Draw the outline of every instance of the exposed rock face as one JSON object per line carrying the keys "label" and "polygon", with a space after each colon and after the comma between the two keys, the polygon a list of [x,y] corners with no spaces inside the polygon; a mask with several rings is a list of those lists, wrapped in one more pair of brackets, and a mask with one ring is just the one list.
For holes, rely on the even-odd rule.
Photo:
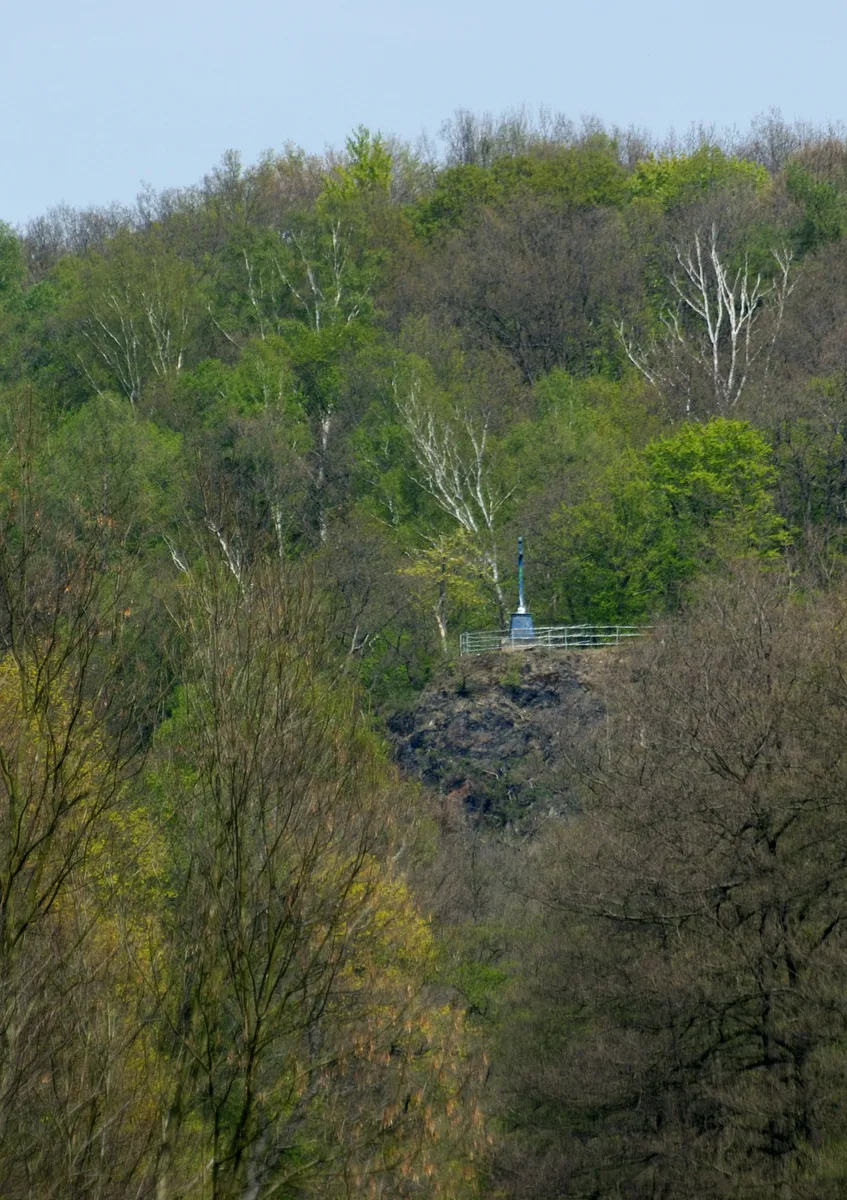
{"label": "exposed rock face", "polygon": [[582,651],[527,650],[467,657],[449,667],[423,692],[416,710],[394,716],[388,723],[398,763],[432,789],[464,802],[481,817],[503,825],[576,808],[574,770],[568,766],[575,750],[593,734],[604,717],[603,681],[622,656],[617,648]]}

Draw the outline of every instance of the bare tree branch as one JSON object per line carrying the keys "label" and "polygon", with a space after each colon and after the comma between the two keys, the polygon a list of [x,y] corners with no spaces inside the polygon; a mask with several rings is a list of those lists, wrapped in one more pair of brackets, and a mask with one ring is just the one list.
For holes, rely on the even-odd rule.
{"label": "bare tree branch", "polygon": [[395,402],[400,422],[407,435],[420,472],[419,483],[445,512],[482,546],[482,554],[501,610],[505,613],[505,602],[498,570],[495,534],[497,515],[512,494],[512,489],[504,494],[492,481],[490,459],[488,452],[488,417],[477,423],[467,412],[456,412],[449,421],[440,420],[422,395],[419,381],[415,380],[402,392],[396,382],[394,386]]}
{"label": "bare tree branch", "polygon": [[733,273],[721,251],[718,225],[713,222],[706,236],[696,230],[692,247],[675,247],[678,270],[667,280],[672,296],[659,316],[664,332],[644,346],[636,346],[622,322],[618,323],[618,334],[629,361],[657,389],[666,393],[676,389],[684,394],[686,416],[692,412],[692,373],[707,378],[718,413],[726,414],[736,408],[758,360],[763,357],[765,378],[784,315],[785,305],[797,282],[792,277],[792,253],[786,246],[770,251],[778,266],[776,277],[767,283],[760,272],[753,275],[746,254],[743,263]]}

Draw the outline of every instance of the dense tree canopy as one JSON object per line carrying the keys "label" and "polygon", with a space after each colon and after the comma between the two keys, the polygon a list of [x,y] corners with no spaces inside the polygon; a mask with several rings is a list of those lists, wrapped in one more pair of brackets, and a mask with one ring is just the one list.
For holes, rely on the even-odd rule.
{"label": "dense tree canopy", "polygon": [[[843,949],[844,595],[847,554],[847,143],[837,130],[818,132],[764,118],[745,136],[662,144],[636,132],[515,113],[497,120],[460,111],[443,128],[443,155],[357,127],[343,149],[312,157],[292,145],[247,167],[231,152],[195,187],[143,193],[131,209],[53,210],[18,231],[0,224],[0,1193],[15,1197],[515,1197],[817,1196],[843,1189],[847,964]],[[526,537],[528,599],[537,623],[640,623],[656,630],[637,655],[610,660],[604,738],[562,754],[568,803],[524,823],[473,816],[399,777],[382,738],[436,672],[451,680],[460,631],[501,627],[517,599],[512,547]]]}

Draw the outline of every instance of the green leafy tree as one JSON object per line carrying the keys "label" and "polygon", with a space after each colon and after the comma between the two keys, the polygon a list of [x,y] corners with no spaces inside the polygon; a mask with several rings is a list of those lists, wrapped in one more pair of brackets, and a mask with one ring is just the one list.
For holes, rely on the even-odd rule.
{"label": "green leafy tree", "polygon": [[418,202],[412,218],[416,231],[427,239],[463,226],[484,206],[499,206],[519,196],[533,197],[552,205],[585,208],[622,206],[627,196],[627,174],[619,160],[615,143],[604,136],[596,136],[575,147],[539,147],[532,152],[498,157],[488,168],[473,163],[447,167],[439,173],[432,194]]}
{"label": "green leafy tree", "polygon": [[439,175],[432,194],[420,201],[412,216],[414,226],[418,233],[426,238],[431,238],[440,232],[458,228],[481,207],[496,202],[503,194],[502,187],[488,169],[473,164],[445,168]]}
{"label": "green leafy tree", "polygon": [[799,256],[813,253],[822,247],[841,238],[847,225],[847,196],[831,180],[817,178],[799,162],[788,163],[785,174],[786,191],[800,208],[800,214],[791,231],[794,246]]}
{"label": "green leafy tree", "polygon": [[158,231],[145,234],[118,233],[103,252],[61,262],[59,272],[74,361],[95,391],[118,390],[135,405],[141,400],[147,385],[155,381],[167,390],[183,369],[192,350],[202,308],[197,271],[164,244]]}
{"label": "green leafy tree", "polygon": [[[32,332],[44,337],[44,330],[38,326],[39,308],[50,308],[49,285],[26,289],[26,265],[23,243],[11,228],[0,221],[0,379],[13,380],[25,373],[27,356],[33,356]],[[29,326],[35,327],[31,333]]]}
{"label": "green leafy tree", "polygon": [[652,442],[641,453],[626,452],[611,469],[601,487],[582,502],[557,514],[554,535],[566,548],[559,567],[562,604],[570,619],[612,622],[637,620],[678,603],[682,587],[718,555],[751,554],[775,556],[787,540],[784,525],[776,510],[772,493],[776,478],[770,447],[762,435],[747,423],[720,418],[703,425],[686,425],[669,437]]}
{"label": "green leafy tree", "polygon": [[214,321],[227,339],[237,345],[245,332],[263,337],[280,333],[283,324],[294,316],[319,334],[332,325],[347,324],[371,317],[374,291],[384,256],[374,237],[381,217],[389,208],[392,162],[390,153],[381,136],[361,127],[348,139],[346,160],[323,174],[319,192],[310,203],[295,204],[269,227],[247,223],[235,229],[222,254],[220,292],[211,305]]}
{"label": "green leafy tree", "polygon": [[20,297],[26,272],[23,248],[20,240],[9,226],[0,222],[0,305],[6,306]]}
{"label": "green leafy tree", "polygon": [[734,188],[755,192],[763,190],[769,182],[769,176],[765,168],[749,161],[728,155],[717,146],[704,145],[692,154],[657,158],[652,156],[637,163],[630,180],[629,189],[632,199],[649,201],[666,210],[690,203],[704,195],[721,190]]}
{"label": "green leafy tree", "polygon": [[43,481],[45,513],[60,521],[75,521],[82,531],[93,523],[110,528],[115,542],[125,553],[159,544],[172,533],[182,517],[186,501],[181,436],[144,419],[125,397],[105,392],[62,420],[39,459],[38,469]]}
{"label": "green leafy tree", "polygon": [[380,133],[374,134],[361,124],[346,141],[347,161],[338,166],[326,182],[322,202],[328,206],[337,203],[342,205],[358,197],[387,198],[390,190],[392,173],[392,155]]}
{"label": "green leafy tree", "polygon": [[466,529],[461,528],[455,533],[430,539],[429,544],[410,555],[411,563],[402,571],[405,576],[419,585],[423,600],[434,614],[443,650],[446,654],[449,619],[455,611],[482,609],[485,604],[485,584],[486,566]]}
{"label": "green leafy tree", "polygon": [[506,156],[496,160],[490,172],[506,196],[523,191],[557,204],[586,208],[622,206],[627,196],[627,172],[619,160],[616,143],[604,135],[596,135],[577,146],[542,150],[531,155]]}

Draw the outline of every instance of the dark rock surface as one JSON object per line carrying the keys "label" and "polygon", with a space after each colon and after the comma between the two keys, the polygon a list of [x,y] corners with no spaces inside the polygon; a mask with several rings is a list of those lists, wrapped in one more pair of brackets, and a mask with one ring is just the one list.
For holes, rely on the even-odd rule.
{"label": "dark rock surface", "polygon": [[467,657],[445,669],[422,694],[415,709],[390,718],[389,731],[398,764],[429,787],[466,805],[483,819],[504,825],[574,809],[577,802],[572,759],[603,721],[605,679],[620,660],[620,651],[611,648],[582,651],[527,650]]}

